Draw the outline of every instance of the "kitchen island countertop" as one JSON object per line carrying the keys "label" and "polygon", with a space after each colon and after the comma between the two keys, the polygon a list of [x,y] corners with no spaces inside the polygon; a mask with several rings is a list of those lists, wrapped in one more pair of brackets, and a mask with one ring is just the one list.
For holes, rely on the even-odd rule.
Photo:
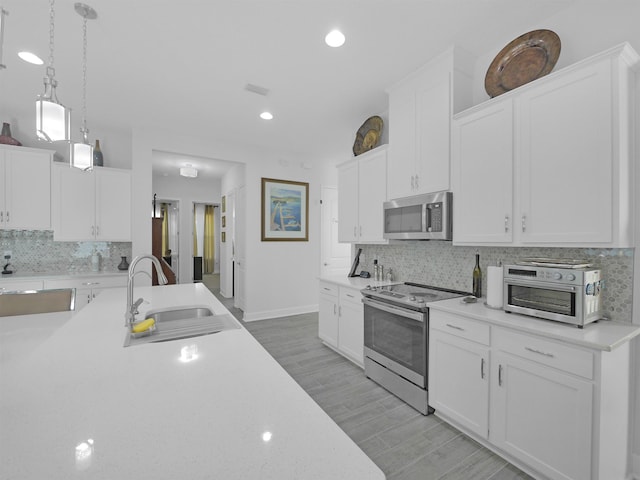
{"label": "kitchen island countertop", "polygon": [[[97,299],[60,326],[50,337],[16,361],[0,363],[0,478],[93,479],[357,479],[384,479],[384,474],[324,412],[244,328],[194,338],[123,348],[126,289],[117,288],[104,291]],[[141,319],[147,310],[180,305],[208,305],[217,315],[229,312],[202,284],[136,288],[135,296],[147,300],[140,308]]]}

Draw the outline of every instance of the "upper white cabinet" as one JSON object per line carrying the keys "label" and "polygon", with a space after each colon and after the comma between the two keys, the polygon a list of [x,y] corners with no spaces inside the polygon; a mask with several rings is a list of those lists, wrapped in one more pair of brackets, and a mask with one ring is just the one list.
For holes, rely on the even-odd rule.
{"label": "upper white cabinet", "polygon": [[339,197],[338,214],[338,242],[386,242],[383,238],[383,204],[386,199],[386,180],[387,146],[380,146],[338,166],[338,193]]}
{"label": "upper white cabinet", "polygon": [[452,48],[430,62],[414,73],[389,89],[389,159],[387,167],[387,197],[390,199],[450,189],[450,126],[453,112],[462,110],[470,105],[470,69],[471,61],[467,53],[459,49]]}
{"label": "upper white cabinet", "polygon": [[50,151],[23,147],[0,145],[0,229],[41,230],[51,230],[50,188],[51,168],[54,152]]}
{"label": "upper white cabinet", "polygon": [[515,245],[628,247],[633,245],[632,201],[633,161],[633,100],[634,76],[632,68],[640,59],[627,43],[531,83],[467,111],[455,117],[453,131],[454,244],[488,245],[509,243]]}
{"label": "upper white cabinet", "polygon": [[54,164],[52,180],[52,212],[55,241],[131,241],[131,171],[107,168],[96,168],[91,171],[84,171],[64,165]]}

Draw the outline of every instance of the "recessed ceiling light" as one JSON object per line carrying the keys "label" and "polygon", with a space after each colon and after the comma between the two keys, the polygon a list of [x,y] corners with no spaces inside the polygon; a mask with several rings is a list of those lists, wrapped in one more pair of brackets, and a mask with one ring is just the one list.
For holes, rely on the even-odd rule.
{"label": "recessed ceiling light", "polygon": [[325,41],[328,46],[334,47],[338,47],[342,46],[345,42],[345,37],[343,33],[338,30],[334,30],[326,34]]}
{"label": "recessed ceiling light", "polygon": [[260,113],[260,118],[264,119],[265,120],[269,120],[273,119],[273,115],[269,112],[267,111]]}
{"label": "recessed ceiling light", "polygon": [[44,64],[43,60],[41,58],[36,55],[30,52],[26,51],[22,51],[18,53],[18,55],[21,59],[29,63],[36,65],[40,65]]}

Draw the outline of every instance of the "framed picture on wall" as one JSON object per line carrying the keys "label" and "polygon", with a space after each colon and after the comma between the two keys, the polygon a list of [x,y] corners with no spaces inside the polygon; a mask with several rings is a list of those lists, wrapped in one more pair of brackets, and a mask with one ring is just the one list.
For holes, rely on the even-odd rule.
{"label": "framed picture on wall", "polygon": [[221,224],[222,228],[225,228],[226,226],[226,216],[222,216],[221,219]]}
{"label": "framed picture on wall", "polygon": [[226,242],[226,232],[222,231],[224,232],[221,232],[221,242]]}
{"label": "framed picture on wall", "polygon": [[226,212],[226,196],[222,196],[221,205],[221,212],[224,213]]}
{"label": "framed picture on wall", "polygon": [[262,178],[261,223],[262,241],[308,241],[308,207],[309,183]]}

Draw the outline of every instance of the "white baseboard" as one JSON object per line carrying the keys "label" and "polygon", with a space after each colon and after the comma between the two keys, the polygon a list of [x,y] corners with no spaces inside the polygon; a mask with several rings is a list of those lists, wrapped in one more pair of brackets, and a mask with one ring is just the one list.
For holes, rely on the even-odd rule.
{"label": "white baseboard", "polygon": [[258,312],[244,312],[243,321],[247,322],[270,319],[273,318],[284,317],[309,313],[318,312],[319,308],[318,304],[288,308],[273,310]]}

